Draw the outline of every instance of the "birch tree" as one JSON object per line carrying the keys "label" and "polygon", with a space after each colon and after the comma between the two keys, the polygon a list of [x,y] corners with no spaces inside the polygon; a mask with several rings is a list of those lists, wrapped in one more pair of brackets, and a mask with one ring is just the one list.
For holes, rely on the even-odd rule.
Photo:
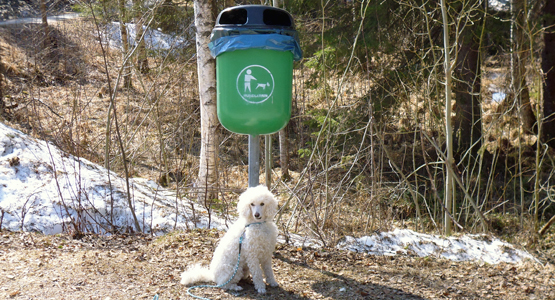
{"label": "birch tree", "polygon": [[216,84],[215,61],[212,57],[208,47],[210,35],[214,25],[215,16],[214,12],[215,4],[213,0],[194,0],[194,9],[196,32],[196,44],[197,62],[200,105],[201,123],[201,146],[199,172],[197,183],[197,187],[203,192],[199,193],[199,199],[204,206],[208,206],[216,187],[217,177],[217,160],[218,154],[217,143],[218,139],[216,131],[218,124],[216,105]]}
{"label": "birch tree", "polygon": [[[447,15],[447,8],[444,0],[441,0],[441,6],[444,35],[444,51],[445,59],[444,57],[445,79],[445,130],[447,145],[447,159],[444,164],[453,165],[453,143],[451,117],[451,71],[450,54],[449,29]],[[451,230],[452,224],[448,215],[452,212],[452,194],[454,182],[453,177],[453,172],[451,168],[447,167],[447,172],[445,188],[445,206],[446,208],[444,218],[444,233],[447,235],[451,235]]]}

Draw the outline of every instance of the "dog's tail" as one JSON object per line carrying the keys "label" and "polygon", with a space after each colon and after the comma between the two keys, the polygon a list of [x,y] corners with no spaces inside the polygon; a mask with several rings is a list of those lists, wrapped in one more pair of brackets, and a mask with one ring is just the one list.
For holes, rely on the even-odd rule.
{"label": "dog's tail", "polygon": [[204,267],[199,264],[195,264],[197,265],[190,266],[186,271],[182,273],[181,278],[181,284],[186,285],[192,284],[198,282],[205,282],[214,281],[214,274],[210,271],[208,267]]}

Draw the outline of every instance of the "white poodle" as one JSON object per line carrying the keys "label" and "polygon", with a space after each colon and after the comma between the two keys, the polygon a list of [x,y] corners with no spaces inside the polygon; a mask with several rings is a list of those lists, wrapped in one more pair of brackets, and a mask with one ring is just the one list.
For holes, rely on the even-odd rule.
{"label": "white poodle", "polygon": [[[260,293],[265,293],[266,289],[263,274],[266,278],[266,283],[273,287],[278,286],[273,274],[271,258],[276,244],[278,232],[277,227],[273,221],[278,205],[277,201],[269,190],[265,186],[261,185],[256,187],[249,188],[240,196],[237,206],[239,218],[229,229],[221,240],[216,248],[209,268],[198,265],[190,266],[181,276],[181,284],[187,285],[201,281],[212,281],[219,285],[226,283],[233,275],[236,267],[240,249],[240,262],[235,276],[222,288],[233,290],[243,290],[237,284],[241,278],[247,278],[251,272],[255,289]],[[241,236],[244,236],[240,248],[239,243]]]}

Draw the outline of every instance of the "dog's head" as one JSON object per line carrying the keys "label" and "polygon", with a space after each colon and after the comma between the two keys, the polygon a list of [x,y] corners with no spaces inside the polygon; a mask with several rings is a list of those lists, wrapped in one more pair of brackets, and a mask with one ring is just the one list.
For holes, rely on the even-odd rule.
{"label": "dog's head", "polygon": [[260,186],[249,188],[239,197],[238,210],[240,217],[245,218],[250,223],[268,221],[272,220],[277,210],[278,203],[272,193],[265,186],[261,185]]}

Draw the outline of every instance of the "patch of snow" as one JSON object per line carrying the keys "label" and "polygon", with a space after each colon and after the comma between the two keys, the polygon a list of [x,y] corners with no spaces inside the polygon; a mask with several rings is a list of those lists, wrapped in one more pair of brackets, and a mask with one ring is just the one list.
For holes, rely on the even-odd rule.
{"label": "patch of snow", "polygon": [[[5,25],[10,25],[33,24],[41,24],[42,22],[42,18],[40,17],[23,17],[25,18],[20,18],[2,21],[0,21],[0,25],[4,26]],[[55,22],[67,20],[72,19],[79,17],[79,14],[75,13],[69,13],[60,15],[52,16],[48,16],[47,19],[48,22]],[[29,14],[29,13],[25,11],[21,13],[24,15],[27,14]]]}
{"label": "patch of snow", "polygon": [[[490,83],[488,87],[488,91],[492,92],[492,96],[491,101],[496,103],[500,103],[504,101],[507,96],[506,89],[506,88],[495,83]],[[494,81],[495,82],[499,83],[499,81],[503,81],[506,76],[506,74],[501,72],[488,72],[487,74],[487,78]]]}
{"label": "patch of snow", "polygon": [[[50,234],[72,231],[76,225],[81,230],[86,232],[109,233],[135,227],[128,201],[125,179],[90,161],[64,153],[51,143],[35,139],[19,131],[0,123],[0,228],[12,231],[35,231]],[[478,235],[444,238],[438,236],[397,229],[392,232],[385,232],[359,238],[347,237],[336,246],[341,249],[380,255],[410,255],[442,257],[456,261],[476,260],[494,264],[501,262],[517,262],[527,259],[534,259],[530,254],[498,239]],[[174,192],[163,188],[153,181],[133,177],[129,182],[133,207],[143,231],[158,234],[195,227],[206,228],[208,224],[207,212],[190,200],[177,197]],[[322,242],[297,234],[281,235],[279,241],[301,247],[321,248]],[[222,230],[226,228],[224,220],[212,215],[210,226]]]}
{"label": "patch of snow", "polygon": [[280,243],[294,245],[294,246],[304,248],[304,247],[311,248],[320,248],[324,247],[324,244],[319,240],[318,240],[297,234],[291,233],[287,234],[289,235],[284,235],[280,234],[278,237],[278,242]]}
{"label": "patch of snow", "polygon": [[506,93],[502,92],[496,92],[492,94],[492,101],[497,103],[501,103],[506,97],[507,96]]}
{"label": "patch of snow", "polygon": [[[125,179],[108,170],[85,159],[66,154],[50,143],[38,140],[0,123],[0,227],[12,231],[21,230],[42,232],[48,234],[54,234],[73,229],[76,225],[80,230],[104,233],[134,227],[134,222],[129,206]],[[191,201],[176,197],[172,192],[162,188],[154,182],[132,177],[129,182],[132,204],[141,227],[146,232],[166,232],[176,229],[195,228],[191,207]],[[207,218],[197,218],[196,227],[207,227]],[[211,227],[221,227],[222,221],[213,217]],[[194,206],[197,214],[206,214],[205,209]],[[179,210],[176,215],[176,200]]]}
{"label": "patch of snow", "polygon": [[489,7],[494,10],[508,12],[510,9],[510,0],[489,0],[488,3]]}
{"label": "patch of snow", "polygon": [[339,249],[343,249],[379,255],[416,255],[420,257],[434,256],[435,257],[441,257],[455,261],[482,261],[491,264],[496,264],[501,262],[516,263],[526,259],[535,260],[534,257],[525,251],[516,248],[512,245],[495,238],[482,235],[473,235],[469,234],[459,237],[450,237],[446,238],[434,235],[418,233],[411,230],[401,229],[396,229],[392,232],[381,232],[373,235],[356,238],[349,236],[345,237],[337,246]]}
{"label": "patch of snow", "polygon": [[486,75],[487,78],[493,80],[500,78],[502,78],[506,76],[506,74],[502,72],[487,72]]}
{"label": "patch of snow", "polygon": [[[145,46],[147,49],[164,53],[177,49],[182,49],[187,47],[192,43],[182,37],[174,36],[162,33],[161,31],[143,26]],[[104,33],[109,42],[110,46],[120,49],[122,49],[122,40],[119,22],[112,22],[107,24],[104,30]],[[136,24],[128,23],[126,25],[128,36],[128,40],[130,47],[134,47],[136,43],[137,28]]]}

